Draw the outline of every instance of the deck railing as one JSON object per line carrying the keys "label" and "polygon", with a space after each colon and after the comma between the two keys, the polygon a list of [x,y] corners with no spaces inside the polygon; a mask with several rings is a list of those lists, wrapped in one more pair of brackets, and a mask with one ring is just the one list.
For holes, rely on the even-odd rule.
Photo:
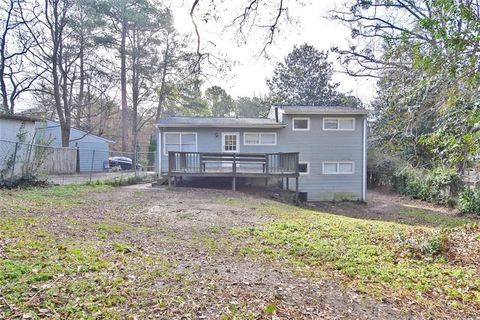
{"label": "deck railing", "polygon": [[209,174],[207,173],[229,174],[233,175],[237,173],[267,175],[280,175],[285,174],[298,175],[299,153],[295,152],[287,153],[213,153],[191,152],[184,152],[170,151],[168,155],[168,164],[169,174]]}

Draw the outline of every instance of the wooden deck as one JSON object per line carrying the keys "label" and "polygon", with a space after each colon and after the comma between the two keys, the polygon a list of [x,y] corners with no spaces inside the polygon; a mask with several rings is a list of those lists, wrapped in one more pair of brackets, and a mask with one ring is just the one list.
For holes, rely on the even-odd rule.
{"label": "wooden deck", "polygon": [[190,152],[182,152],[170,151],[168,155],[168,181],[170,186],[178,177],[185,177],[189,176],[200,177],[232,177],[232,190],[236,191],[236,177],[265,178],[267,183],[269,177],[276,177],[287,178],[287,184],[289,178],[295,178],[296,182],[296,194],[298,200],[298,181],[299,173],[298,169],[299,157],[299,153],[212,153]]}

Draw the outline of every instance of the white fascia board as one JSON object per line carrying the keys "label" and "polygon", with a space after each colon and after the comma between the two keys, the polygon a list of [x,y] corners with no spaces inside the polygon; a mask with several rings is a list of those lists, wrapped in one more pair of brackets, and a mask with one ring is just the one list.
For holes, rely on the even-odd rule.
{"label": "white fascia board", "polygon": [[368,111],[361,110],[357,111],[287,111],[287,110],[283,113],[287,114],[300,115],[367,115]]}
{"label": "white fascia board", "polygon": [[157,124],[158,129],[159,128],[261,128],[268,129],[270,128],[275,129],[280,128],[284,128],[286,125],[282,123],[278,123],[280,124],[264,125],[227,125],[217,124],[205,125],[183,124]]}

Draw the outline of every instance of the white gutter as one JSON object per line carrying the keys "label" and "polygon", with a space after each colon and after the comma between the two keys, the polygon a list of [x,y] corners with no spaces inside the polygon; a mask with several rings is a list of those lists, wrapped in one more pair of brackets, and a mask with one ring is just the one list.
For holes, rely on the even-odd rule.
{"label": "white gutter", "polygon": [[368,111],[363,110],[353,111],[294,111],[284,110],[285,115],[286,114],[294,114],[294,115],[298,114],[319,115],[337,115],[341,114],[346,115],[367,115]]}
{"label": "white gutter", "polygon": [[276,124],[266,125],[256,125],[254,124],[250,125],[228,124],[172,124],[156,124],[157,128],[264,128],[266,129],[271,128],[275,129],[276,128],[282,128],[286,127],[286,124],[280,123],[274,123]]}

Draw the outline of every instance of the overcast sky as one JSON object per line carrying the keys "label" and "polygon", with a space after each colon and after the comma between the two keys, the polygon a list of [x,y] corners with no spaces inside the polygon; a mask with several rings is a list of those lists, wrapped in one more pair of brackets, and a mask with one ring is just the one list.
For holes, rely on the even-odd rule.
{"label": "overcast sky", "polygon": [[[214,42],[215,46],[214,50],[217,54],[222,54],[235,63],[228,75],[210,79],[210,85],[216,84],[221,86],[234,96],[246,96],[261,95],[268,91],[264,80],[272,75],[275,64],[283,59],[292,49],[294,45],[299,45],[305,42],[314,46],[320,50],[329,50],[332,46],[347,47],[349,34],[349,30],[338,22],[327,19],[328,11],[342,5],[342,0],[305,0],[303,5],[298,5],[295,0],[285,1],[289,11],[289,16],[295,21],[291,24],[283,23],[280,27],[280,33],[276,36],[274,44],[268,47],[269,59],[258,56],[263,47],[263,37],[259,38],[257,30],[251,33],[246,44],[239,44],[233,28],[224,30],[224,26],[228,24],[238,11],[240,7],[232,8],[232,3],[243,5],[245,1],[228,0],[223,3],[218,0],[216,10],[218,15],[216,23],[213,18],[207,23],[199,22],[202,39],[203,43]],[[335,68],[338,72],[334,76],[334,81],[340,82],[340,90],[344,92],[350,91],[365,102],[370,102],[375,92],[375,80],[367,78],[356,78],[341,73],[341,68],[336,62],[336,55],[332,52],[329,57],[334,63]],[[193,0],[172,0],[172,6],[177,30],[182,33],[189,34],[194,30],[190,19],[189,12]],[[202,0],[200,4],[199,12],[208,10],[204,7],[209,4],[210,0]]]}

